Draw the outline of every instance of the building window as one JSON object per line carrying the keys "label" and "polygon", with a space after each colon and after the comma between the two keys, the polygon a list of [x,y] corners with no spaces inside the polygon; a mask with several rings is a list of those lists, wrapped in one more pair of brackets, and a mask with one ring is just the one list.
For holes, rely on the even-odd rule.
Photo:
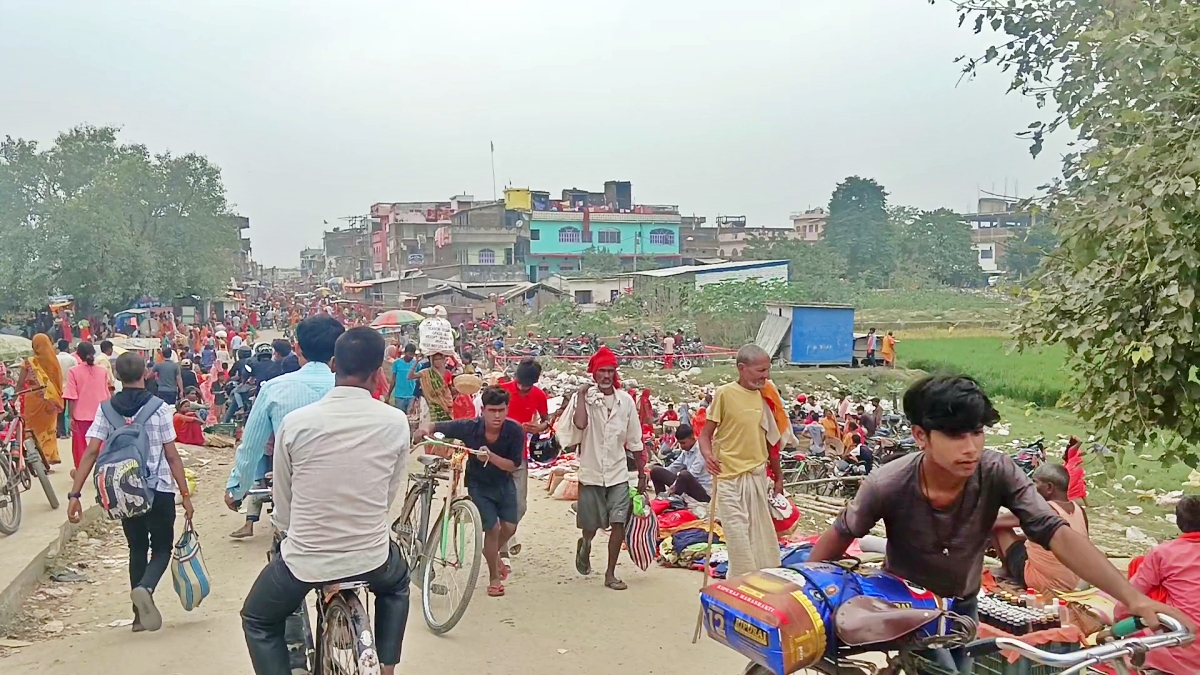
{"label": "building window", "polygon": [[575,266],[568,264],[561,264],[559,267],[559,271],[564,272],[570,272],[576,270]]}
{"label": "building window", "polygon": [[550,269],[549,265],[539,265],[538,268],[539,272],[543,273],[547,273],[551,270]]}
{"label": "building window", "polygon": [[610,302],[616,302],[619,296],[619,291],[613,288],[610,292]]}
{"label": "building window", "polygon": [[592,291],[588,290],[587,291],[582,290],[574,292],[576,304],[592,304]]}
{"label": "building window", "polygon": [[674,232],[668,229],[658,228],[660,229],[654,229],[649,232],[649,242],[653,245],[675,245],[675,236]]}
{"label": "building window", "polygon": [[536,229],[530,229],[530,240],[535,241],[540,240],[540,230]]}
{"label": "building window", "polygon": [[560,243],[581,243],[582,241],[581,230],[573,227],[564,227],[559,232],[558,238]]}
{"label": "building window", "polygon": [[993,259],[993,249],[989,248],[982,248],[979,252],[979,257],[981,260],[986,259]]}
{"label": "building window", "polygon": [[598,234],[597,243],[602,244],[617,244],[621,243],[621,233],[619,230],[609,229],[599,230]]}
{"label": "building window", "polygon": [[480,249],[477,255],[479,265],[496,265],[496,255],[494,251],[490,249]]}

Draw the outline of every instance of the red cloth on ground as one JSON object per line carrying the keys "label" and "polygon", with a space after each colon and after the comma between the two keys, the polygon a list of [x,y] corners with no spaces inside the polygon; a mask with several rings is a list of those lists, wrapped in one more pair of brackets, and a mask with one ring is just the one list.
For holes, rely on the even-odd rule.
{"label": "red cloth on ground", "polygon": [[185,415],[177,412],[173,417],[173,422],[178,442],[193,445],[203,446],[205,442],[202,426],[198,418],[191,415]]}
{"label": "red cloth on ground", "polygon": [[699,520],[690,510],[678,510],[658,515],[658,522],[660,530],[676,528],[687,523]]}

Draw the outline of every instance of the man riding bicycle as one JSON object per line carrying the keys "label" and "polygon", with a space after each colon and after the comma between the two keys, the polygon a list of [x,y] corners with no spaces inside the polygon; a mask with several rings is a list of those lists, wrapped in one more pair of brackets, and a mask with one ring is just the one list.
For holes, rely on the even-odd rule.
{"label": "man riding bicycle", "polygon": [[[1194,625],[1182,612],[1152,600],[1134,588],[1088,539],[1073,530],[1050,508],[1029,479],[1006,454],[984,449],[984,428],[999,422],[999,414],[973,379],[960,376],[931,376],[918,381],[906,392],[903,402],[919,452],[902,457],[877,469],[863,483],[854,500],[841,514],[812,550],[811,562],[841,559],[854,538],[865,536],[879,519],[884,521],[888,534],[886,569],[945,598],[953,598],[955,612],[976,618],[976,597],[980,587],[983,559],[1001,505],[1014,512],[1027,538],[1052,551],[1072,572],[1116,598],[1150,627],[1158,627],[1157,612],[1172,616],[1194,631]],[[943,665],[963,671],[970,660],[958,649],[953,664],[945,663],[945,654],[938,655]]]}
{"label": "man riding bicycle", "polygon": [[246,598],[241,614],[252,665],[257,675],[291,675],[285,632],[286,619],[301,607],[308,592],[334,582],[364,581],[376,597],[375,634],[383,675],[392,675],[398,662],[409,608],[409,571],[403,555],[389,537],[389,508],[405,477],[410,434],[406,414],[370,396],[381,376],[385,342],[374,329],[363,327],[347,330],[337,341],[330,367],[335,373],[335,387],[319,401],[287,415],[277,432],[274,454],[274,523],[285,534],[277,555],[260,574]]}

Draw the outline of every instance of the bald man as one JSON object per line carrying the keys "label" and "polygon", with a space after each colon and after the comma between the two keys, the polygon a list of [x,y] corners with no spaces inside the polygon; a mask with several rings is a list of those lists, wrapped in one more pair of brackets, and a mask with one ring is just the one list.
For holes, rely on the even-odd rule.
{"label": "bald man", "polygon": [[[774,476],[782,476],[777,457],[770,458],[763,418],[770,415],[763,392],[770,374],[770,356],[761,347],[751,344],[740,348],[737,357],[738,381],[718,387],[707,413],[707,419],[700,436],[700,447],[708,469],[715,479],[716,513],[725,532],[729,558],[728,577],[780,565],[780,552],[768,502],[773,489],[765,468],[769,461],[774,462]],[[773,491],[782,492],[782,480],[777,480]]]}

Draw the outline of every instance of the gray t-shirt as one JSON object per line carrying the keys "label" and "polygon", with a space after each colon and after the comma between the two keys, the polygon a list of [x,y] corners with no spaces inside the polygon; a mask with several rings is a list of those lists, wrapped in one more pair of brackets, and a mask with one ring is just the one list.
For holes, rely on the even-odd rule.
{"label": "gray t-shirt", "polygon": [[177,391],[177,378],[180,374],[180,366],[176,363],[172,361],[165,361],[155,364],[153,369],[157,377],[157,387],[159,391],[169,391],[173,392]]}
{"label": "gray t-shirt", "polygon": [[854,500],[838,517],[833,526],[842,534],[858,537],[865,536],[880,518],[884,521],[887,533],[886,570],[945,597],[970,597],[978,592],[984,555],[1000,507],[1004,506],[1017,515],[1026,537],[1047,548],[1055,530],[1066,524],[1037,492],[1029,478],[1002,452],[985,450],[959,501],[944,510],[934,509],[923,495],[919,473],[923,453],[914,453],[884,465],[863,482]]}

